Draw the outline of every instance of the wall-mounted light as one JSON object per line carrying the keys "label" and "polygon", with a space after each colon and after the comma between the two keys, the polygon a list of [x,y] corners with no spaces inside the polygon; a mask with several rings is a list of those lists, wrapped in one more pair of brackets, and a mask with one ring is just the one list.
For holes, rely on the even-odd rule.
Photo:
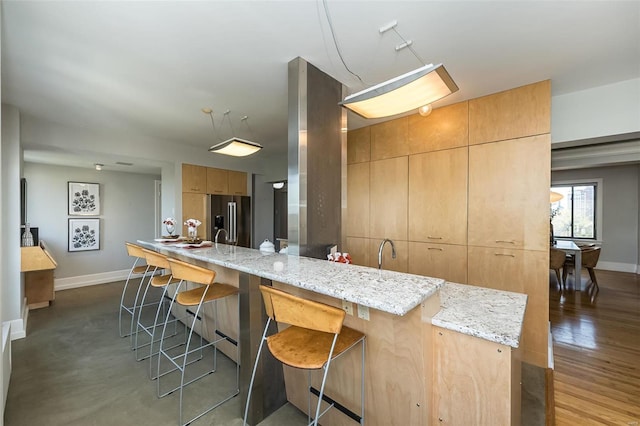
{"label": "wall-mounted light", "polygon": [[95,170],[100,171],[102,170],[103,164],[97,163],[95,163],[94,166],[95,166]]}
{"label": "wall-mounted light", "polygon": [[285,182],[276,182],[272,184],[273,188],[277,190],[283,189],[285,185]]}

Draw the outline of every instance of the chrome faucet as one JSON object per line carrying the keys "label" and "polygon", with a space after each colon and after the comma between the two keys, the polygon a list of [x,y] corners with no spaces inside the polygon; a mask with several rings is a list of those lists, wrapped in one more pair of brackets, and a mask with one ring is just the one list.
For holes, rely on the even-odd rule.
{"label": "chrome faucet", "polygon": [[214,240],[214,241],[217,245],[218,241],[218,238],[221,231],[224,231],[225,235],[225,240],[226,242],[228,238],[228,234],[225,228],[219,228],[215,235]]}
{"label": "chrome faucet", "polygon": [[395,259],[396,257],[396,252],[394,242],[390,239],[384,238],[379,247],[378,258],[378,269],[381,269],[382,265],[382,255],[385,244],[388,242],[391,244],[392,252],[392,258]]}

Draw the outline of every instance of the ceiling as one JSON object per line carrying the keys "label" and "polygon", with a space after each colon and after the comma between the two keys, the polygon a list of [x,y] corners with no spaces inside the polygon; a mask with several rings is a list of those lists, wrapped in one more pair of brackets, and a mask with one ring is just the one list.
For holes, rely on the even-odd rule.
{"label": "ceiling", "polygon": [[[403,41],[393,30],[381,35],[378,28],[396,19],[397,31],[412,42],[416,53],[425,63],[443,63],[461,90],[435,105],[436,107],[550,78],[555,95],[640,77],[640,1],[467,1],[212,1],[186,2],[2,1],[2,6],[2,102],[16,106],[22,114],[55,123],[117,134],[133,134],[159,141],[206,148],[232,134],[260,142],[265,148],[257,155],[267,157],[287,154],[287,63],[298,55],[345,84],[350,94],[423,65],[407,48],[396,53],[395,46]],[[60,163],[78,161],[65,152],[47,152],[46,141],[30,141],[24,145],[26,160],[38,158]],[[345,63],[364,83],[348,72],[338,56],[328,22],[330,18]],[[200,112],[203,107],[212,107],[219,137],[215,138],[209,117]],[[370,123],[349,113],[349,128],[356,128]],[[90,151],[75,156],[91,164]],[[223,112],[229,108],[231,122],[222,122]],[[247,114],[248,127],[239,120]]]}

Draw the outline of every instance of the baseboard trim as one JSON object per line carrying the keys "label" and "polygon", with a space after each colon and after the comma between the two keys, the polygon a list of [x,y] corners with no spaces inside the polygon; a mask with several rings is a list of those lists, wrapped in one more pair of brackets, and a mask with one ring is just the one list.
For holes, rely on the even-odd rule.
{"label": "baseboard trim", "polygon": [[10,324],[10,331],[11,341],[21,339],[26,337],[26,331],[27,327],[28,315],[29,311],[26,298],[24,298],[22,307],[21,312],[21,318],[16,319],[8,321]]}
{"label": "baseboard trim", "polygon": [[545,422],[546,426],[555,426],[555,402],[554,379],[554,370],[549,368],[545,370],[545,384],[546,382],[545,391]]}
{"label": "baseboard trim", "polygon": [[2,323],[2,374],[1,374],[3,383],[2,394],[3,412],[6,405],[6,401],[11,373],[11,340],[10,336],[11,332],[11,323],[7,321]]}
{"label": "baseboard trim", "polygon": [[611,271],[633,273],[640,273],[640,269],[639,265],[635,264],[630,264],[624,263],[603,261],[599,261],[596,267],[596,269],[606,270]]}
{"label": "baseboard trim", "polygon": [[126,280],[130,270],[126,269],[127,270],[122,270],[86,275],[64,278],[54,279],[54,290],[58,291],[95,285],[118,281]]}

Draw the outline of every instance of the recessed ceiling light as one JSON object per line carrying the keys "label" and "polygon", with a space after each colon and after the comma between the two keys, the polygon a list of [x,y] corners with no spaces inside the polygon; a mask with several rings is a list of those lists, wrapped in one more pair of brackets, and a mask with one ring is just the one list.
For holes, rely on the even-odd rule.
{"label": "recessed ceiling light", "polygon": [[103,166],[103,164],[97,163],[94,164],[96,170],[99,171],[101,171]]}

